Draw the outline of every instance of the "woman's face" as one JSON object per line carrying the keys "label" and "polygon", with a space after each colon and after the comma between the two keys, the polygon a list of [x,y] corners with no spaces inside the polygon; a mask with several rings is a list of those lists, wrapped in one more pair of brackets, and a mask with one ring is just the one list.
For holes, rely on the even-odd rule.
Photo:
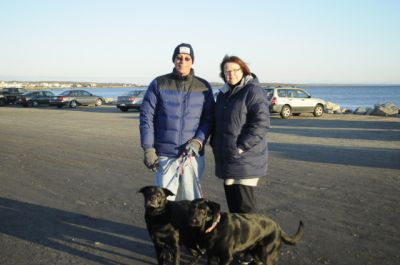
{"label": "woman's face", "polygon": [[243,73],[240,66],[238,64],[231,62],[227,62],[224,66],[224,73],[226,81],[229,85],[234,85],[238,83],[242,78],[243,77]]}

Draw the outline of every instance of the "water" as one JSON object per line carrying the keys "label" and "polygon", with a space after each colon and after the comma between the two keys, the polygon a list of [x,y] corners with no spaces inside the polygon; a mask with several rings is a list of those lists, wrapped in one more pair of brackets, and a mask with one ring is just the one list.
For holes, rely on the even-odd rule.
{"label": "water", "polygon": [[[374,107],[375,104],[380,104],[388,102],[392,102],[400,108],[400,86],[298,86],[306,90],[314,97],[323,99],[339,105],[344,108],[355,110],[358,107]],[[127,92],[136,88],[82,88],[85,90],[105,98],[112,98],[116,100],[118,96],[122,95]],[[54,90],[54,93],[58,94],[65,90]]]}
{"label": "water", "polygon": [[374,107],[375,104],[381,104],[389,102],[393,102],[396,106],[400,107],[400,86],[298,86],[305,89],[314,97],[323,99],[334,103],[339,105],[343,108],[351,109],[355,109],[358,107]]}

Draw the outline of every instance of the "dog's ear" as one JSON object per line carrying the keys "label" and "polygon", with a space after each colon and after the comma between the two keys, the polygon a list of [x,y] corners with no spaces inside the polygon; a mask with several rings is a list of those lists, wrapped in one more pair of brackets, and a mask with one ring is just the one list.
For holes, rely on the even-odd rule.
{"label": "dog's ear", "polygon": [[162,188],[167,198],[169,196],[174,196],[175,194],[168,189],[166,188]]}
{"label": "dog's ear", "polygon": [[217,203],[212,201],[207,200],[207,204],[210,209],[212,213],[212,219],[214,223],[217,219],[220,213],[220,204]]}

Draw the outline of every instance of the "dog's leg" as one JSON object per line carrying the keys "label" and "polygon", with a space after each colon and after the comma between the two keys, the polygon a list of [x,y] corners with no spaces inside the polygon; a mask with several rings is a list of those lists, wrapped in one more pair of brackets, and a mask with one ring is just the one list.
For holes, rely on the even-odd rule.
{"label": "dog's leg", "polygon": [[189,263],[189,265],[196,265],[202,256],[203,255],[199,252],[195,250],[191,249],[190,250],[190,251],[192,255],[192,257]]}
{"label": "dog's leg", "polygon": [[178,239],[176,240],[175,241],[173,247],[173,251],[175,255],[174,256],[174,264],[176,265],[180,265],[180,257],[181,253],[180,252],[179,239]]}
{"label": "dog's leg", "polygon": [[158,265],[163,265],[164,263],[164,255],[163,250],[159,245],[155,244],[154,245],[156,252],[157,259]]}
{"label": "dog's leg", "polygon": [[269,265],[276,265],[277,261],[278,261],[280,246],[281,245],[279,240],[276,241],[267,246],[267,250],[266,255],[267,253],[265,265],[266,264]]}
{"label": "dog's leg", "polygon": [[268,254],[267,263],[265,264],[270,265],[276,265],[278,260],[279,255],[277,250],[273,251],[269,256]]}

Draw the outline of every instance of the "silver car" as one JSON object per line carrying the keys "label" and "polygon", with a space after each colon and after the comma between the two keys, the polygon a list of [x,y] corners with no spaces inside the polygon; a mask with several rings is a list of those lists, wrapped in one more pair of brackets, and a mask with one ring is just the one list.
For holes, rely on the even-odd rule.
{"label": "silver car", "polygon": [[58,108],[62,108],[63,106],[67,106],[71,108],[75,108],[80,105],[89,105],[100,106],[104,103],[104,98],[100,96],[95,95],[87,91],[83,90],[69,90],[62,92],[60,95],[56,96],[50,98],[50,106],[57,106]]}
{"label": "silver car", "polygon": [[146,89],[136,89],[131,91],[130,91],[125,94],[121,96],[118,96],[116,105],[121,111],[126,112],[130,109],[132,109],[139,110],[146,92]]}
{"label": "silver car", "polygon": [[298,115],[302,113],[312,113],[316,117],[322,116],[326,107],[326,104],[324,100],[316,98],[312,98],[310,94],[304,90],[299,88],[289,87],[276,87],[272,88],[265,88],[266,93],[270,104],[270,113],[279,113],[282,118],[286,119],[292,115]]}

